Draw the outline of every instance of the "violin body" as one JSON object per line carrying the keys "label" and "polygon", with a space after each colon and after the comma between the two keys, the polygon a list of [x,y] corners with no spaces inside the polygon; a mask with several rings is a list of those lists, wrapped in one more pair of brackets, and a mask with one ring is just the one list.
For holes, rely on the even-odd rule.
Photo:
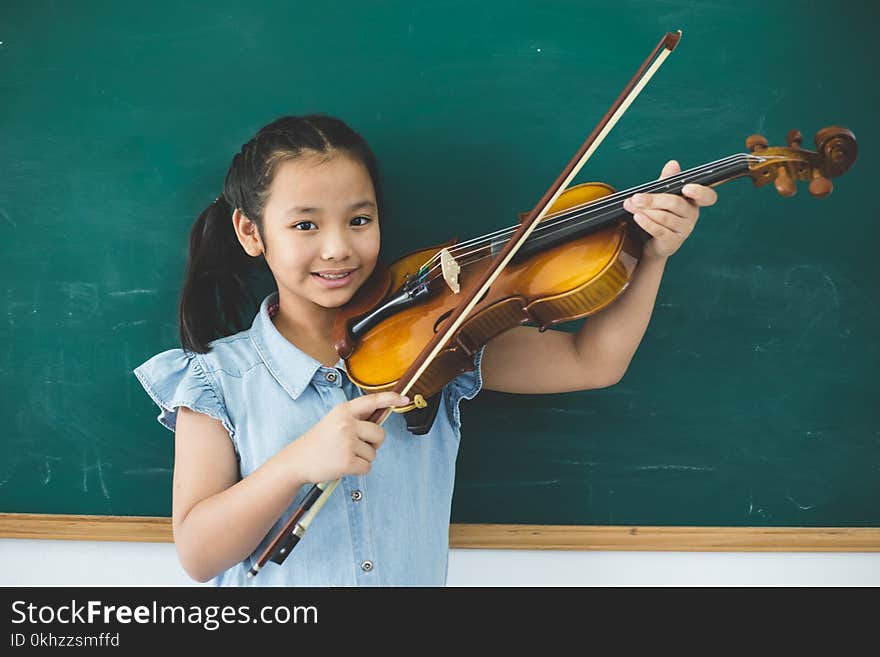
{"label": "violin body", "polygon": [[[460,373],[473,369],[473,354],[494,337],[516,326],[533,323],[542,331],[555,324],[585,317],[601,310],[618,298],[631,281],[642,251],[642,240],[635,224],[624,217],[613,224],[510,263],[475,307],[469,317],[411,389],[410,398],[419,393],[426,399],[440,391],[445,384]],[[417,251],[400,258],[388,268],[380,267],[337,314],[334,335],[336,349],[345,361],[349,378],[361,388],[372,393],[393,388],[460,302],[460,298],[443,279],[434,280],[430,295],[373,325],[355,340],[349,330],[352,322],[383,302],[436,253],[457,243],[454,239],[448,243]],[[544,222],[555,213],[596,200],[613,193],[615,189],[603,183],[583,183],[565,190],[547,212]],[[459,278],[461,289],[465,290],[493,264],[489,246],[484,245],[485,256],[461,267]]]}

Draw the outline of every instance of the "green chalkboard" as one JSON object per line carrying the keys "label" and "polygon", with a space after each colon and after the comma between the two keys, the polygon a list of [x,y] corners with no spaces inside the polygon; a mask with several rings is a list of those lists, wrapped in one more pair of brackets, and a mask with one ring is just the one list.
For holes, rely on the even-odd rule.
{"label": "green chalkboard", "polygon": [[760,133],[781,146],[789,129],[800,129],[810,149],[814,132],[832,123],[849,127],[859,140],[860,158],[827,199],[813,199],[802,185],[793,199],[741,179],[719,187],[719,204],[703,211],[697,231],[669,262],[648,332],[624,380],[610,388],[557,395],[519,396],[488,392],[463,406],[463,436],[453,510],[453,522],[595,525],[880,526],[880,405],[877,401],[880,216],[876,182],[880,107],[873,67],[880,54],[875,28],[880,14],[870,3],[712,2],[277,2],[122,3],[15,0],[0,8],[0,281],[0,409],[5,424],[0,451],[0,512],[170,516],[173,436],[154,420],[158,411],[130,372],[152,354],[177,346],[176,307],[192,220],[219,193],[230,158],[259,127],[282,115],[320,111],[341,117],[366,137],[380,158],[389,202],[387,252],[396,256],[452,237],[468,238],[510,225],[535,204],[664,33],[681,28],[680,44],[574,182],[600,180],[622,190],[653,179],[671,157],[690,167],[742,151],[746,135]]}

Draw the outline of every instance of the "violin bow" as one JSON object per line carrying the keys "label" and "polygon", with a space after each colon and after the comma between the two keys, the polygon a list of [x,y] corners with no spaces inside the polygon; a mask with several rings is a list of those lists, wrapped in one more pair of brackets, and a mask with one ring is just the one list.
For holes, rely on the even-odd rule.
{"label": "violin bow", "polygon": [[[437,332],[392,389],[405,396],[469,316],[471,312],[524,243],[559,196],[567,187],[679,42],[682,33],[679,29],[675,33],[667,32],[638,70],[571,160],[532,210],[522,218],[517,230],[498,254],[491,265],[463,296],[462,300],[444,323],[445,328]],[[269,560],[281,564],[303,536],[316,515],[341,481],[337,480],[315,484],[274,539],[267,547],[248,573],[249,578],[255,577]],[[392,411],[388,408],[375,411],[368,420],[381,426]]]}

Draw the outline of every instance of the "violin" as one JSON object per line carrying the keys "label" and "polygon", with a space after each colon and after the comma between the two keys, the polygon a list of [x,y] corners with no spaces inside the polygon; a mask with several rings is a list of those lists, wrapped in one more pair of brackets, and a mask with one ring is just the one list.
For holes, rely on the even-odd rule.
{"label": "violin", "polygon": [[[783,197],[796,193],[795,181],[808,181],[812,196],[827,197],[834,189],[830,179],[849,171],[858,154],[854,133],[841,126],[829,126],[815,133],[815,152],[802,148],[802,134],[794,129],[787,134],[787,147],[771,147],[762,135],[748,136],[745,151],[620,192],[602,181],[567,186],[680,39],[681,32],[667,33],[569,163],[530,213],[521,213],[519,224],[462,242],[455,239],[405,255],[387,267],[379,264],[349,302],[338,310],[333,331],[334,346],[345,363],[349,378],[361,389],[370,392],[389,390],[408,395],[412,402],[408,407],[377,410],[369,420],[381,424],[391,412],[405,412],[410,432],[427,433],[436,414],[443,387],[457,375],[473,369],[474,354],[494,337],[519,325],[533,323],[540,330],[597,313],[618,299],[632,280],[649,234],[636,224],[622,202],[636,193],[679,193],[688,182],[712,187],[748,175],[757,188],[772,183]],[[249,578],[256,576],[268,560],[282,564],[338,484],[338,480],[314,485],[248,573]]]}
{"label": "violin", "polygon": [[[409,410],[434,397],[427,422],[409,425],[414,434],[428,431],[442,386],[459,374],[473,368],[473,353],[502,332],[523,324],[535,324],[541,332],[554,325],[593,315],[618,299],[633,278],[647,234],[623,207],[623,201],[636,193],[679,193],[686,183],[714,186],[749,175],[757,188],[773,182],[780,195],[791,196],[796,193],[795,180],[809,181],[809,192],[816,197],[826,197],[833,189],[830,179],[846,172],[856,159],[856,139],[849,129],[832,125],[815,134],[816,152],[801,148],[802,135],[794,129],[787,136],[788,147],[769,147],[766,138],[756,134],[745,139],[749,153],[740,153],[684,171],[676,175],[619,192],[603,182],[586,182],[565,190],[439,354],[409,390],[416,403],[399,410]],[[353,383],[368,392],[391,390],[435,334],[440,331],[458,305],[461,291],[483,275],[518,227],[512,226],[460,243],[456,240],[414,252],[375,272],[348,303],[339,310],[334,329],[334,344]]]}

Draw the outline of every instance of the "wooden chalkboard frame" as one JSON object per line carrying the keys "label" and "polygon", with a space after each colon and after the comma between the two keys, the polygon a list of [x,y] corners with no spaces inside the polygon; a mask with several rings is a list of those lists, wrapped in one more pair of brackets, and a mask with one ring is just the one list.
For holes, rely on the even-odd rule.
{"label": "wooden chalkboard frame", "polygon": [[[466,524],[450,525],[450,548],[470,549],[569,550],[595,551],[776,552],[880,552],[880,528],[870,527],[698,527],[676,526],[586,526],[552,525]],[[173,542],[171,518],[160,517],[1,513],[0,518],[0,538],[145,542]]]}

